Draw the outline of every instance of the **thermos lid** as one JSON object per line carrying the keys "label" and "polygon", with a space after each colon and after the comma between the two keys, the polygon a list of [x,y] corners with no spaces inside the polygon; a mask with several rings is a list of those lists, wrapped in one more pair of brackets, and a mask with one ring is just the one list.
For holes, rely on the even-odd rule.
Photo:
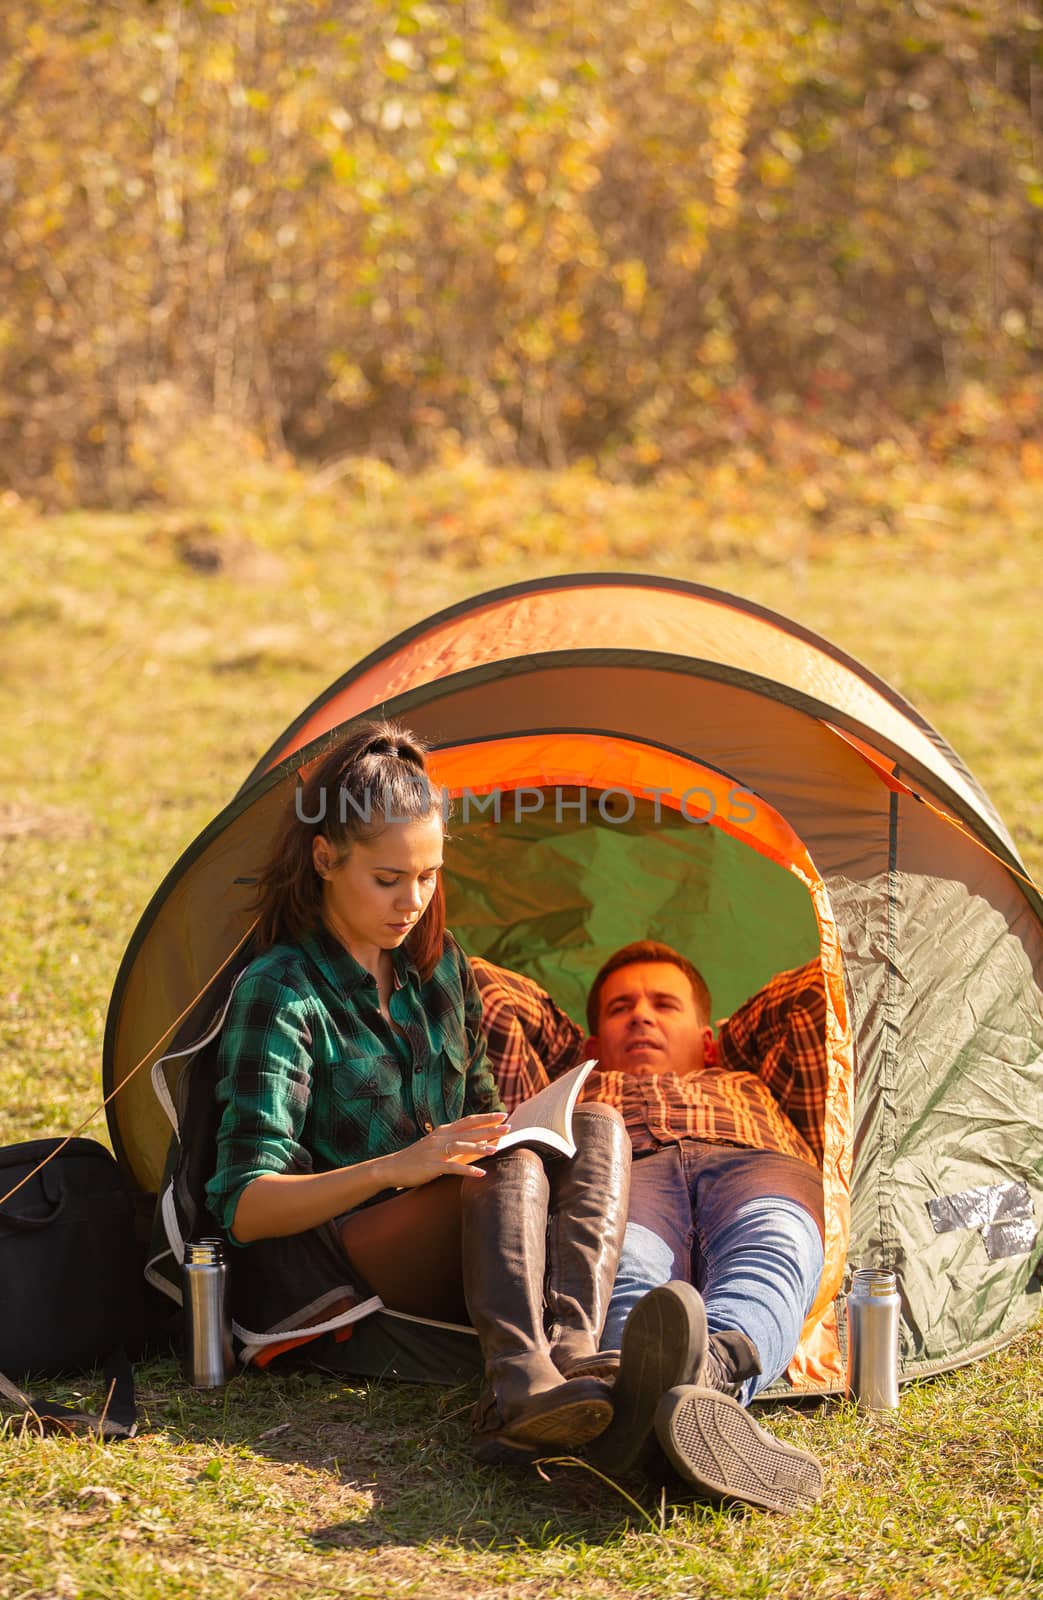
{"label": "thermos lid", "polygon": [[223,1263],[223,1240],[210,1238],[197,1241],[186,1241],[184,1249],[184,1265],[189,1266],[198,1266],[219,1265]]}
{"label": "thermos lid", "polygon": [[876,1268],[859,1268],[854,1271],[852,1288],[869,1297],[894,1295],[897,1288],[897,1280],[895,1272]]}

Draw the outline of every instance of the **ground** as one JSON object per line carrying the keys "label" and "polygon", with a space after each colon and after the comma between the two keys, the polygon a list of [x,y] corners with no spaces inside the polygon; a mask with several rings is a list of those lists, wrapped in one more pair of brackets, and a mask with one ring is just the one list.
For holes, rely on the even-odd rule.
{"label": "ground", "polygon": [[[246,460],[216,482],[204,476],[182,503],[47,518],[10,496],[0,504],[3,593],[0,602],[0,1070],[7,1141],[71,1130],[97,1107],[105,1010],[116,968],[144,905],[181,850],[228,799],[275,736],[331,679],[398,630],[463,596],[538,573],[597,569],[665,572],[745,594],[828,636],[900,688],[945,734],[988,790],[1033,872],[1043,874],[1043,738],[1038,725],[1043,484],[1012,461],[939,465],[879,450],[783,471],[750,456],[635,490],[576,471],[554,475],[491,470],[461,455],[414,479],[364,461],[317,481]],[[905,1392],[898,1417],[867,1418],[842,1402],[761,1408],[762,1422],[825,1458],[830,1484],[821,1507],[796,1520],[694,1506],[646,1484],[608,1484],[578,1464],[554,1463],[520,1478],[470,1464],[467,1392],[357,1385],[319,1376],[241,1377],[216,1397],[186,1392],[170,1359],[140,1369],[144,1435],[127,1445],[47,1438],[9,1422],[1,1438],[0,1596],[6,1599],[213,1596],[599,1597],[622,1596],[1010,1600],[1043,1593],[1043,1334],[1038,1323],[997,1356]],[[56,1389],[99,1400],[89,1382]]]}

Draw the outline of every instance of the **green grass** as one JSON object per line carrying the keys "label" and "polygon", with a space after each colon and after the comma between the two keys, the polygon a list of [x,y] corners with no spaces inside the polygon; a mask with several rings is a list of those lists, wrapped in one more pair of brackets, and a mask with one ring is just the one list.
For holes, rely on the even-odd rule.
{"label": "green grass", "polygon": [[170,1362],[145,1368],[142,1400],[152,1432],[133,1442],[109,1445],[10,1432],[3,1446],[6,1509],[0,1529],[0,1563],[9,1563],[4,1595],[144,1596],[223,1595],[611,1596],[834,1597],[1010,1597],[1043,1593],[1043,1408],[1037,1380],[1043,1340],[1036,1329],[998,1357],[906,1392],[897,1418],[867,1418],[845,1403],[757,1411],[780,1436],[821,1454],[829,1470],[826,1498],[812,1513],[793,1519],[689,1505],[648,1484],[607,1485],[576,1464],[554,1464],[524,1477],[473,1467],[467,1455],[466,1394],[387,1385],[357,1388],[318,1375],[242,1376],[217,1398],[184,1391]]}
{"label": "green grass", "polygon": [[[611,486],[583,474],[510,474],[458,459],[413,480],[363,462],[326,488],[249,464],[215,485],[203,474],[194,504],[45,518],[12,501],[0,503],[0,1070],[5,1142],[68,1130],[98,1105],[104,1013],[118,962],[143,907],[176,856],[230,796],[274,737],[329,680],[400,628],[465,595],[538,573],[606,569],[664,571],[746,594],[827,635],[898,686],[945,733],[991,794],[1036,877],[1043,876],[1043,736],[1038,725],[1043,487],[1005,463],[937,467],[882,454],[817,460],[813,476],[743,459],[644,489]],[[1043,1338],[1039,1325],[998,1356],[906,1393],[897,1420],[869,1420],[840,1403],[759,1412],[781,1436],[821,1453],[830,1471],[826,1500],[797,1520],[694,1507],[640,1483],[620,1492],[574,1464],[516,1477],[471,1466],[465,1392],[349,1384],[320,1376],[242,1377],[214,1399],[185,1390],[172,1363],[152,1361],[140,1373],[149,1432],[127,1444],[44,1438],[9,1422],[0,1443],[0,1597],[332,1596],[689,1597],[1010,1597],[1043,1594],[1043,1429],[1039,1377]]]}

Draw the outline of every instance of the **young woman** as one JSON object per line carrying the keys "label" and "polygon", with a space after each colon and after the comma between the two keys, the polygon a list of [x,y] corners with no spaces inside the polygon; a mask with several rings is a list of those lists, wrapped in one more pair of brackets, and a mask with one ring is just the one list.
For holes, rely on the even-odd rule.
{"label": "young woman", "polygon": [[482,1349],[486,1384],[476,1417],[476,1453],[485,1460],[519,1459],[541,1448],[574,1448],[602,1431],[611,1419],[611,1362],[597,1350],[625,1222],[630,1147],[621,1120],[609,1107],[581,1107],[576,1117],[577,1154],[570,1162],[518,1147],[495,1154],[507,1125],[486,1054],[479,996],[465,956],[445,929],[442,887],[443,795],[428,776],[422,743],[395,724],[363,724],[317,764],[297,793],[260,883],[258,953],[235,990],[221,1038],[217,1169],[206,1190],[212,1211],[262,1276],[291,1275],[306,1258],[323,1263],[308,1284],[327,1287],[311,1307],[335,1299],[337,1274],[399,1311],[440,1320],[462,1320],[461,1293]]}

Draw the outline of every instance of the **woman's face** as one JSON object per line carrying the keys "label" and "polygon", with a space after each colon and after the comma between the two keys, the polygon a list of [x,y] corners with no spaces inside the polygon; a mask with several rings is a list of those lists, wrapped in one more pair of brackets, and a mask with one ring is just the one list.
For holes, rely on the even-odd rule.
{"label": "woman's face", "polygon": [[435,890],[443,858],[443,825],[440,809],[424,819],[390,823],[379,835],[367,841],[355,841],[339,862],[336,849],[323,834],[313,840],[313,864],[323,882],[323,916],[328,927],[354,955],[361,956],[376,950],[391,950],[401,945],[425,912]]}

